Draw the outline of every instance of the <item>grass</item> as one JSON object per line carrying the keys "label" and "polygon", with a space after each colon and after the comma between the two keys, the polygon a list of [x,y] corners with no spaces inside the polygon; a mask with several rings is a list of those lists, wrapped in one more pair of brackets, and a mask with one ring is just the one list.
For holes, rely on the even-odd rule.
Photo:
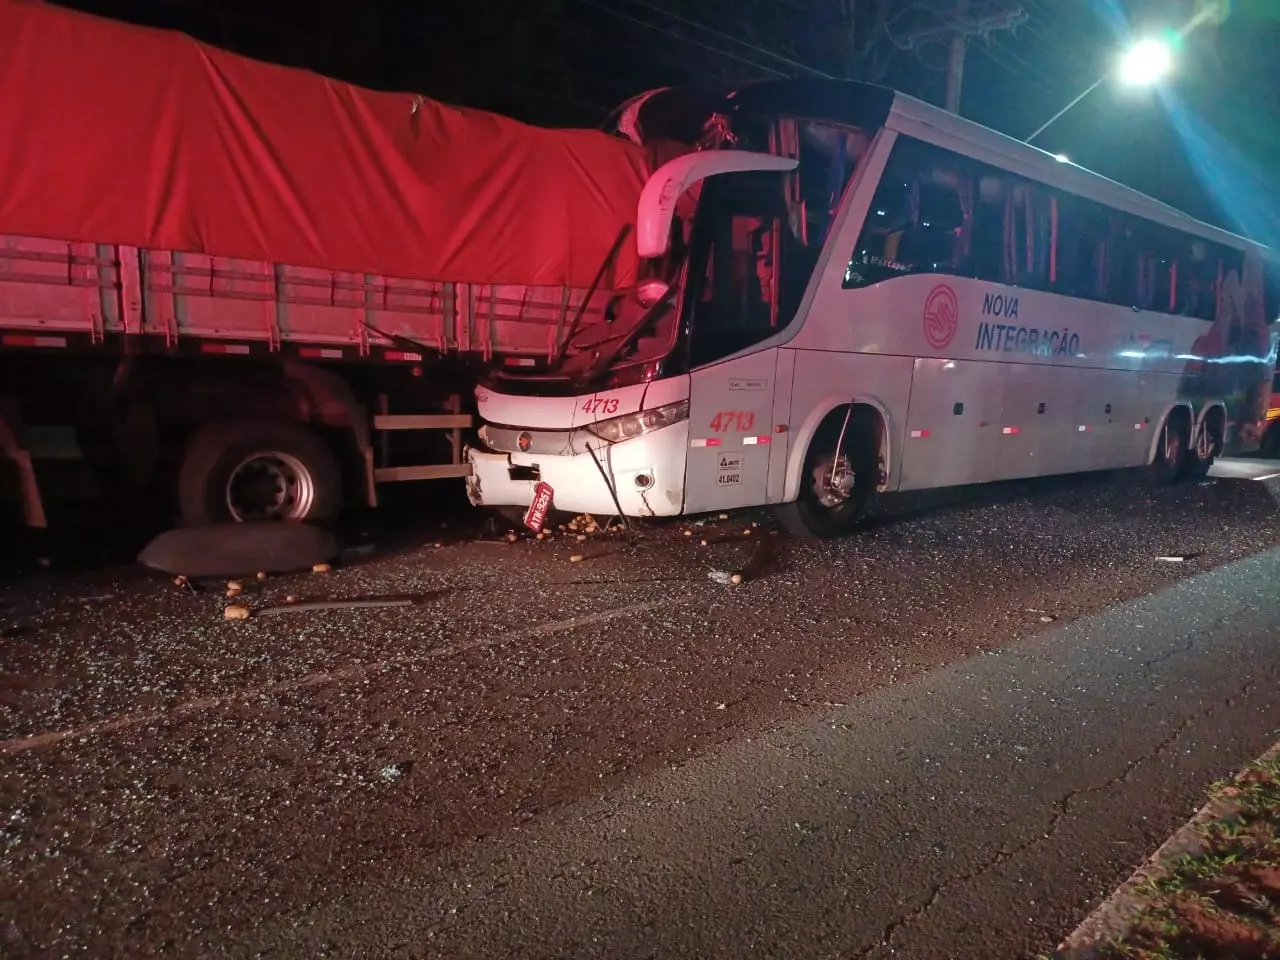
{"label": "grass", "polygon": [[1211,794],[1222,814],[1202,826],[1200,851],[1174,858],[1137,889],[1145,905],[1126,936],[1097,946],[1098,955],[1109,960],[1195,960],[1201,958],[1229,957],[1241,960],[1280,960],[1280,753],[1251,764],[1234,778],[1214,784]]}

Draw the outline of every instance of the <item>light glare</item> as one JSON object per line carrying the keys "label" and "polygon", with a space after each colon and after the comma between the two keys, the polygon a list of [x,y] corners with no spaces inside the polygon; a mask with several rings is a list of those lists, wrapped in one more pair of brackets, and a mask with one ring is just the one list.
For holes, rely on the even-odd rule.
{"label": "light glare", "polygon": [[1120,63],[1120,78],[1124,83],[1134,86],[1149,86],[1159,81],[1173,68],[1173,53],[1168,43],[1154,39],[1147,39],[1136,44],[1125,54]]}

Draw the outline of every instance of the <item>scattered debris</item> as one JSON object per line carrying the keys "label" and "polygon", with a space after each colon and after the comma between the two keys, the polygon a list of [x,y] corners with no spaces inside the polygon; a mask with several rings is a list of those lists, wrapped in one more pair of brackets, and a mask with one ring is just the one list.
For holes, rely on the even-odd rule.
{"label": "scattered debris", "polygon": [[391,782],[398,779],[404,775],[404,771],[398,764],[392,764],[383,767],[379,772],[379,778],[385,782]]}
{"label": "scattered debris", "polygon": [[321,562],[313,565],[312,570],[313,573],[322,574],[330,572],[333,568],[329,563]]}
{"label": "scattered debris", "polygon": [[268,578],[268,574],[264,571],[259,571],[256,575],[256,579],[260,581],[264,581]]}
{"label": "scattered debris", "polygon": [[583,561],[584,559],[583,555],[579,554],[575,554],[569,557],[569,563],[578,563]]}
{"label": "scattered debris", "polygon": [[1043,623],[1052,623],[1057,619],[1051,615],[1042,615],[1039,620]]}
{"label": "scattered debris", "polygon": [[708,576],[712,581],[723,585],[737,585],[743,582],[743,575],[739,572],[735,572],[720,570],[710,570]]}
{"label": "scattered debris", "polygon": [[291,594],[286,596],[285,602],[289,604],[293,604],[299,602],[299,598],[295,595]]}
{"label": "scattered debris", "polygon": [[1179,555],[1166,555],[1156,557],[1156,561],[1167,562],[1184,562],[1187,557]]}
{"label": "scattered debris", "polygon": [[251,616],[251,612],[248,607],[236,604],[228,605],[224,610],[224,619],[231,620],[243,620],[247,619]]}

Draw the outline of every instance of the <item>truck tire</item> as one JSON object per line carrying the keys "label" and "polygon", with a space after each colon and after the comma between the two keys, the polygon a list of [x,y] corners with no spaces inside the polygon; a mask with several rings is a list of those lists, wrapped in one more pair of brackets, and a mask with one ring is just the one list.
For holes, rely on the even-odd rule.
{"label": "truck tire", "polygon": [[182,524],[192,526],[229,522],[281,520],[322,524],[335,520],[343,507],[342,470],[337,458],[319,436],[304,427],[286,422],[223,421],[204,424],[193,436],[183,460],[178,479],[178,500]]}

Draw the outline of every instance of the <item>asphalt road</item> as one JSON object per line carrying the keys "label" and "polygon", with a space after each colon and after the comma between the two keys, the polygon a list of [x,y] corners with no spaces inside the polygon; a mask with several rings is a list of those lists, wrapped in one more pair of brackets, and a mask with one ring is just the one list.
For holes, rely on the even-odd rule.
{"label": "asphalt road", "polygon": [[[0,951],[4,956],[557,957],[1021,957],[1048,950],[1199,804],[1203,788],[1273,743],[1279,727],[1280,519],[1269,482],[1227,479],[1153,494],[1126,481],[1019,485],[989,492],[980,500],[889,516],[858,537],[829,545],[794,544],[743,517],[692,529],[651,530],[636,544],[617,538],[509,545],[417,536],[332,574],[276,578],[245,588],[250,607],[298,597],[409,596],[410,608],[299,613],[225,623],[221,591],[195,594],[124,568],[76,575],[42,570],[0,591]],[[706,579],[709,569],[746,571],[739,588]]]}

